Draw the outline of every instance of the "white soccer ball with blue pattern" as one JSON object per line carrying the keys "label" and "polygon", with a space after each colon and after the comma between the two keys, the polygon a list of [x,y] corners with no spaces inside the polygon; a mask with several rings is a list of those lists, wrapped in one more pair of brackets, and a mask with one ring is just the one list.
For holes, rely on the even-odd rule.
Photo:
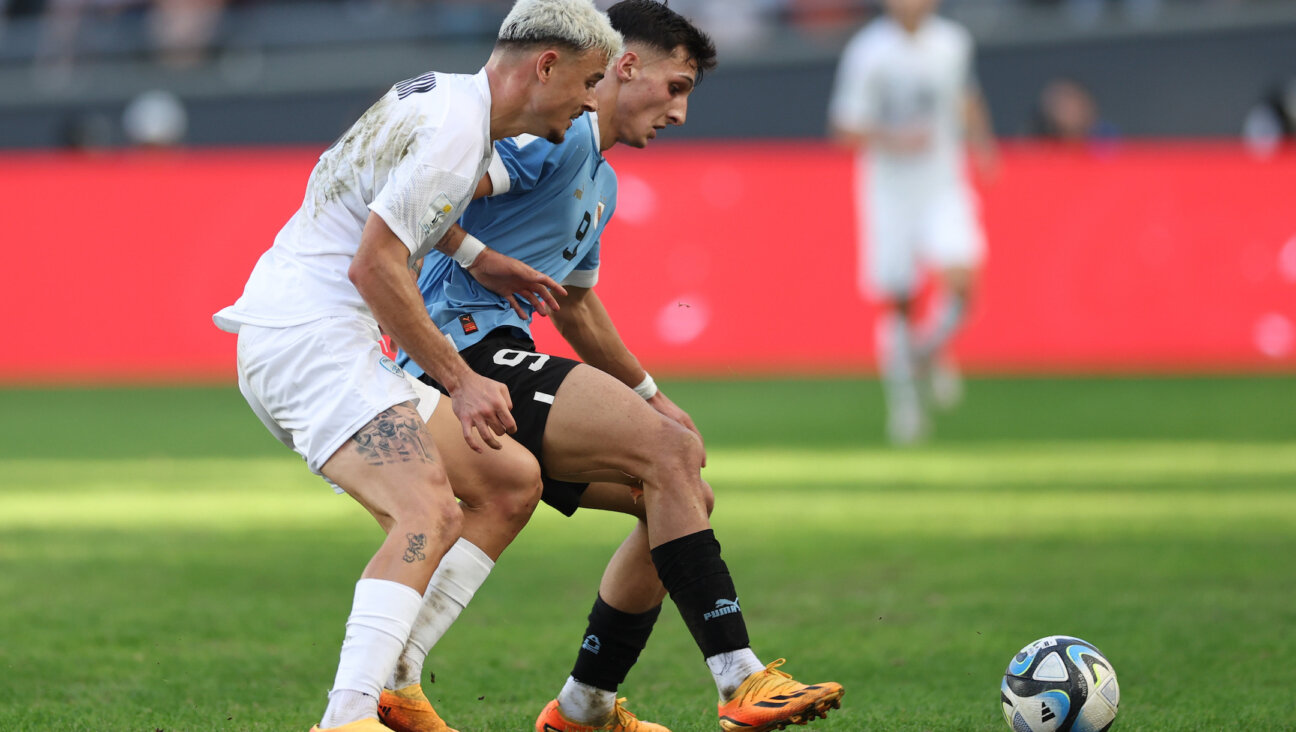
{"label": "white soccer ball with blue pattern", "polygon": [[1118,711],[1120,692],[1114,668],[1104,655],[1092,644],[1077,638],[1066,636],[1049,636],[1027,645],[1009,663],[1001,685],[1002,710],[1009,727],[1015,732],[1104,732],[1111,728]]}

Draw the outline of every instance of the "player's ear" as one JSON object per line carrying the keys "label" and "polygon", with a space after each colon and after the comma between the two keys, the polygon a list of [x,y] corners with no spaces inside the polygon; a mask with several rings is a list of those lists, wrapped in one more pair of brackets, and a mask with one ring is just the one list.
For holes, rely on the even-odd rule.
{"label": "player's ear", "polygon": [[543,83],[547,83],[552,77],[561,55],[555,49],[546,49],[537,56],[536,63],[536,70],[537,78]]}
{"label": "player's ear", "polygon": [[619,81],[624,82],[630,81],[638,72],[640,60],[636,53],[632,51],[625,51],[616,61],[614,65],[615,72]]}

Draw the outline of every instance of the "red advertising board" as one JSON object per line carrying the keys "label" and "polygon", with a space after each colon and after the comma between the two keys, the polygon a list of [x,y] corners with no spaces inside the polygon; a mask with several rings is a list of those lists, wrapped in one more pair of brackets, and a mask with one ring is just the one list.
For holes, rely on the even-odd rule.
{"label": "red advertising board", "polygon": [[[1296,152],[1260,159],[1231,144],[1128,144],[1095,152],[1007,145],[1000,177],[979,187],[990,252],[973,314],[956,347],[968,369],[983,371],[1174,371],[1291,369],[1296,356]],[[44,153],[0,155],[6,271],[0,291],[0,382],[232,379],[234,338],[212,327],[210,314],[236,298],[255,260],[298,205],[317,150],[242,150],[84,156]],[[599,292],[631,348],[656,372],[727,374],[873,371],[875,309],[860,292],[851,155],[824,143],[657,143],[650,151],[614,150],[610,156],[621,180],[618,209],[604,236]],[[565,352],[552,328],[536,328],[543,347]]]}

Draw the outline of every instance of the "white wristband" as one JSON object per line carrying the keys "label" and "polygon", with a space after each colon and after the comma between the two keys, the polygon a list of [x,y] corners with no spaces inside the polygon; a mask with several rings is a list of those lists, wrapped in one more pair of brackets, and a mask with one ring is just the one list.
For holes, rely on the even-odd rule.
{"label": "white wristband", "polygon": [[652,398],[658,393],[658,389],[651,375],[645,372],[645,376],[642,382],[632,388],[636,393],[644,399],[648,400]]}
{"label": "white wristband", "polygon": [[485,244],[470,234],[466,234],[455,253],[451,256],[456,262],[466,269],[470,268],[475,262],[478,257],[486,248]]}

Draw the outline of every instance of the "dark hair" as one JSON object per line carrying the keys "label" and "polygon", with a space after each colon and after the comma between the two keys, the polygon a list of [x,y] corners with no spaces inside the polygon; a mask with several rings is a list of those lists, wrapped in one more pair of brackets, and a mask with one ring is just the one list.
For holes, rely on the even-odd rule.
{"label": "dark hair", "polygon": [[680,46],[684,48],[688,56],[698,66],[696,83],[700,83],[704,72],[717,66],[716,49],[711,38],[685,18],[668,7],[665,0],[623,0],[608,8],[607,14],[612,26],[620,33],[627,44],[638,42],[669,52]]}

